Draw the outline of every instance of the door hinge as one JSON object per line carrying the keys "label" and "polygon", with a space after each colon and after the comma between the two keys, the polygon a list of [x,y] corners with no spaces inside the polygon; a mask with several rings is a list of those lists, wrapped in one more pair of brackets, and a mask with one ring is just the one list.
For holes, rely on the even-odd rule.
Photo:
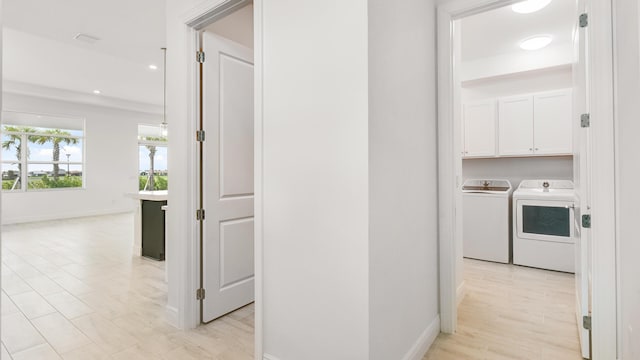
{"label": "door hinge", "polygon": [[582,29],[583,28],[588,26],[588,14],[586,13],[584,13],[579,16],[579,25]]}
{"label": "door hinge", "polygon": [[196,216],[197,220],[205,220],[205,210],[203,209],[198,209],[196,212]]}
{"label": "door hinge", "polygon": [[205,131],[203,130],[200,130],[196,131],[196,140],[199,142],[204,142],[205,140]]}
{"label": "door hinge", "polygon": [[590,127],[590,114],[586,113],[588,114],[582,114],[580,118],[581,127],[583,128],[587,128]]}
{"label": "door hinge", "polygon": [[591,215],[589,214],[584,214],[586,215],[582,215],[581,220],[583,229],[584,228],[591,228]]}
{"label": "door hinge", "polygon": [[197,54],[196,61],[199,63],[204,63],[205,61],[205,55],[204,51],[198,51]]}
{"label": "door hinge", "polygon": [[583,328],[590,331],[592,330],[592,318],[589,314],[589,316],[583,316]]}
{"label": "door hinge", "polygon": [[199,300],[204,300],[205,298],[205,289],[203,288],[199,288],[201,289],[197,289],[196,294],[196,299]]}

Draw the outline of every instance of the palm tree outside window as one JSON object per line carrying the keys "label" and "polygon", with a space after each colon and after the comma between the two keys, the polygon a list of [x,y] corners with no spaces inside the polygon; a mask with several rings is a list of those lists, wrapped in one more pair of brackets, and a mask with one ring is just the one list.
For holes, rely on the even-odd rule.
{"label": "palm tree outside window", "polygon": [[[3,123],[0,128],[1,136],[2,162],[2,190],[7,191],[22,191],[45,190],[64,188],[83,188],[84,121],[80,119],[63,119],[40,115],[7,112],[3,112]],[[64,125],[73,125],[69,128],[61,127],[55,127],[56,121]]]}
{"label": "palm tree outside window", "polygon": [[161,126],[157,125],[144,125],[140,124],[138,128],[139,160],[139,190],[153,191],[160,190],[168,190],[168,177],[167,156],[168,138],[163,135]]}

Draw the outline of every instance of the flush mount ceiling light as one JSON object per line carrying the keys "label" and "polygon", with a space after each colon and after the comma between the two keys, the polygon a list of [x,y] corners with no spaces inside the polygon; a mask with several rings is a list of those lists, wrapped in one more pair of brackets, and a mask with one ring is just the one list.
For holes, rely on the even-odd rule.
{"label": "flush mount ceiling light", "polygon": [[520,48],[524,50],[538,50],[544,48],[552,42],[552,37],[548,35],[537,35],[523,40],[520,44]]}
{"label": "flush mount ceiling light", "polygon": [[517,13],[524,14],[532,13],[540,10],[548,5],[552,0],[527,0],[522,2],[512,5],[512,10]]}
{"label": "flush mount ceiling light", "polygon": [[93,93],[97,95],[100,95],[101,93],[101,91],[99,90],[93,90]]}
{"label": "flush mount ceiling light", "polygon": [[154,71],[158,69],[158,66],[154,64],[151,64],[147,67],[151,70],[155,70]]}

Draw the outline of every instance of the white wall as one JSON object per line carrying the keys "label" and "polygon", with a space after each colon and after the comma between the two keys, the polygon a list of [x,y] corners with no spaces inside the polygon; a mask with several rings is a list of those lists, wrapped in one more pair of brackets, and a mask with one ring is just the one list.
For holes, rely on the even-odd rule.
{"label": "white wall", "polygon": [[263,149],[264,278],[264,352],[280,360],[313,359],[356,360],[369,358],[369,264],[368,111],[367,0],[340,1],[299,0],[294,2],[263,1],[264,70]]}
{"label": "white wall", "polygon": [[543,68],[551,68],[561,66],[571,66],[573,59],[573,51],[572,44],[568,43],[549,47],[533,52],[520,52],[507,54],[503,54],[493,57],[478,59],[462,63],[461,72],[460,77],[461,81],[467,81],[517,73],[526,72]]}
{"label": "white wall", "polygon": [[85,165],[84,169],[86,189],[24,192],[4,192],[2,202],[2,224],[94,215],[117,212],[132,211],[134,207],[133,200],[125,197],[124,193],[137,191],[138,181],[137,177],[138,167],[137,123],[161,123],[161,116],[157,115],[62,101],[9,93],[3,93],[4,110],[66,116],[85,119]]}
{"label": "white wall", "polygon": [[637,223],[640,216],[640,198],[637,185],[640,178],[640,168],[638,164],[638,140],[640,132],[640,123],[637,118],[640,111],[640,7],[636,0],[615,0],[614,4],[615,16],[615,64],[617,68],[615,80],[617,125],[616,134],[617,149],[616,160],[616,171],[617,185],[616,194],[618,226],[619,308],[620,333],[619,339],[621,360],[632,360],[640,358],[640,283],[637,276],[640,272],[640,263],[638,259],[640,248]]}
{"label": "white wall", "polygon": [[252,49],[254,45],[253,31],[254,33],[253,5],[250,4],[219,20],[208,26],[205,30],[209,31],[239,43]]}
{"label": "white wall", "polygon": [[550,179],[573,180],[572,156],[555,156],[551,157],[508,158],[492,159],[467,159],[463,160],[463,179],[506,179],[510,181],[515,191],[521,181],[527,179]]}
{"label": "white wall", "polygon": [[479,80],[463,82],[462,87],[461,99],[462,103],[479,100],[504,96],[508,96],[526,93],[568,88],[573,87],[571,66],[563,66],[547,69],[539,69],[528,72]]}
{"label": "white wall", "polygon": [[416,350],[425,349],[439,331],[438,302],[437,165],[435,94],[435,48],[434,6],[432,1],[417,0],[397,1],[392,4],[383,0],[369,0],[369,235],[370,359],[407,359],[418,354]]}

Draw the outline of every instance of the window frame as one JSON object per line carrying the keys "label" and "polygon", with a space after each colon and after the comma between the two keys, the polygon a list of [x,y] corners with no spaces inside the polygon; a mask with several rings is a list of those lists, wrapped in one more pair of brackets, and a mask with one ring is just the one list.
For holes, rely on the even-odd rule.
{"label": "window frame", "polygon": [[[138,153],[141,146],[150,145],[160,147],[164,147],[168,149],[169,145],[169,141],[168,136],[164,136],[160,135],[159,138],[163,138],[165,140],[148,140],[147,138],[152,136],[145,136],[140,134],[140,126],[150,127],[157,128],[160,133],[161,131],[161,125],[155,124],[147,124],[140,123],[138,126],[138,130],[137,143]],[[141,177],[140,172],[141,172],[140,165],[140,160],[138,157],[137,177]],[[167,181],[169,176],[168,162],[167,163]],[[141,191],[138,186],[136,186],[137,191]]]}
{"label": "window frame", "polygon": [[[21,155],[20,159],[10,160],[1,159],[0,165],[11,164],[20,164],[20,173],[21,185],[19,189],[12,190],[10,189],[1,189],[4,194],[17,193],[57,191],[64,191],[85,190],[86,188],[86,132],[83,119],[81,130],[66,129],[59,127],[54,127],[34,126],[35,128],[54,129],[73,131],[81,131],[83,135],[62,135],[48,134],[52,137],[77,139],[81,141],[82,147],[82,161],[49,161],[29,160],[27,156],[29,145],[28,136],[43,134],[39,132],[5,131],[5,126],[28,127],[28,125],[16,125],[9,123],[2,123],[0,126],[0,135],[7,135],[20,136]],[[29,165],[55,165],[53,164],[64,165],[80,165],[82,169],[82,186],[78,187],[42,188],[38,189],[29,189]]]}

